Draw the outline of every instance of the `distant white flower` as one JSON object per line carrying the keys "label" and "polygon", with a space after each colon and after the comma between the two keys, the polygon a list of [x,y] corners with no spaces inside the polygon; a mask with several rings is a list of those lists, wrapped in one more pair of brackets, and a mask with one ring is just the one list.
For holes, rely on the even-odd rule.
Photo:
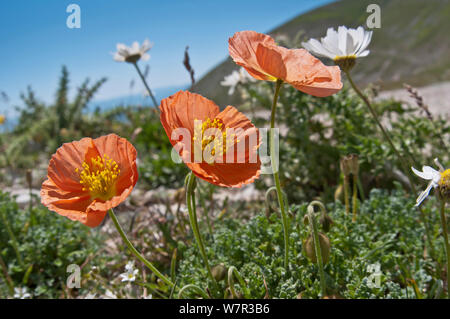
{"label": "distant white flower", "polygon": [[127,271],[119,275],[123,279],[120,281],[124,282],[129,281],[127,282],[132,282],[136,280],[136,276],[138,273],[138,269],[134,269],[134,261],[130,261],[126,264],[125,269]]}
{"label": "distant white flower", "polygon": [[139,47],[139,43],[135,41],[130,48],[124,44],[120,43],[117,44],[117,50],[114,54],[114,60],[120,62],[124,62],[135,63],[141,59],[144,61],[148,60],[151,56],[145,52],[150,50],[153,45],[147,38]]}
{"label": "distant white flower", "polygon": [[17,287],[15,288],[14,289],[14,298],[19,299],[24,299],[31,298],[31,294],[29,293],[28,292],[28,288],[26,287]]}
{"label": "distant white flower", "polygon": [[445,170],[443,166],[439,163],[438,159],[435,159],[435,164],[439,167],[440,171],[438,171],[433,168],[429,166],[423,166],[421,172],[412,167],[411,168],[415,175],[419,176],[423,179],[430,181],[427,187],[419,196],[416,201],[416,205],[414,206],[419,206],[422,202],[429,194],[432,188],[443,187],[449,187],[450,181],[450,169]]}
{"label": "distant white flower", "polygon": [[93,293],[89,293],[83,298],[86,299],[95,299],[96,295],[95,293],[91,294]]}
{"label": "distant white flower", "polygon": [[238,84],[244,84],[249,82],[250,81],[252,82],[257,81],[252,77],[251,77],[245,69],[241,67],[239,71],[235,70],[230,74],[224,77],[224,80],[219,83],[223,86],[229,86],[230,88],[228,92],[228,95],[232,95],[234,92]]}
{"label": "distant white flower", "polygon": [[150,294],[144,297],[142,298],[145,299],[153,299],[152,296],[152,294]]}

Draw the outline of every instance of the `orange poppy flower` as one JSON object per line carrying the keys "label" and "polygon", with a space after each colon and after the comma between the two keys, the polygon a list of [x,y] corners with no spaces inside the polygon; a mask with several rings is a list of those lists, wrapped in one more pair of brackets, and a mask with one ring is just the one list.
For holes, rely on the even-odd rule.
{"label": "orange poppy flower", "polygon": [[48,179],[42,184],[41,193],[41,202],[51,210],[72,220],[79,221],[90,227],[96,227],[102,222],[108,210],[119,205],[127,198],[136,184],[138,177],[136,162],[137,153],[133,145],[126,140],[114,134],[110,134],[96,139],[86,138],[62,145],[51,158],[48,168]]}
{"label": "orange poppy flower", "polygon": [[219,186],[232,187],[240,187],[245,184],[251,183],[259,177],[261,163],[257,153],[260,143],[259,132],[247,117],[232,106],[228,106],[221,112],[216,104],[200,95],[186,91],[181,91],[161,101],[160,110],[160,120],[172,144],[185,163],[197,177]]}
{"label": "orange poppy flower", "polygon": [[314,57],[307,51],[303,49],[289,49],[276,45],[274,39],[267,35],[251,31],[236,32],[233,37],[229,39],[229,52],[234,62],[246,69],[250,75],[259,80],[274,81],[281,80],[288,83],[297,89],[308,94],[320,97],[329,96],[339,91],[342,87],[341,76],[340,70],[338,66],[325,66],[321,61]]}

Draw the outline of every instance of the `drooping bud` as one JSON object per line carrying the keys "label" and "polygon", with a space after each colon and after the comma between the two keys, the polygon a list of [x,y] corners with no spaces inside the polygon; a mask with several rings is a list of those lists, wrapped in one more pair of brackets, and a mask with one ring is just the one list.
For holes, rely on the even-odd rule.
{"label": "drooping bud", "polygon": [[349,176],[350,174],[357,175],[358,175],[359,171],[359,166],[358,155],[354,154],[350,154],[342,158],[340,163],[341,171],[343,172],[344,176]]}
{"label": "drooping bud", "polygon": [[216,281],[220,281],[225,279],[227,275],[228,270],[226,266],[222,263],[215,266],[211,269],[212,274]]}
{"label": "drooping bud", "polygon": [[[326,235],[322,233],[319,233],[319,242],[321,249],[322,258],[323,264],[327,263],[330,257],[331,245],[330,241]],[[305,242],[303,246],[303,251],[306,256],[314,263],[318,262],[317,261],[314,242],[313,237],[314,236],[310,235]]]}
{"label": "drooping bud", "polygon": [[342,172],[344,175],[344,177],[348,177],[349,176],[351,172],[348,157],[346,156],[342,158],[341,159],[340,164],[340,168]]}

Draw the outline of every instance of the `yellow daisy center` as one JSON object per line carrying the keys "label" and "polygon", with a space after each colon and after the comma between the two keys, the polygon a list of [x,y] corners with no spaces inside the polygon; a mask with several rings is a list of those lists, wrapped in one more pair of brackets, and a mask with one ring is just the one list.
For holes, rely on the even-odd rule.
{"label": "yellow daisy center", "polygon": [[441,187],[445,187],[450,188],[450,169],[448,169],[443,172],[441,172],[441,177],[439,183],[439,184]]}
{"label": "yellow daisy center", "polygon": [[83,186],[82,191],[89,191],[92,199],[110,200],[116,194],[115,185],[117,179],[120,174],[120,170],[117,163],[106,155],[102,157],[98,156],[96,158],[92,158],[90,163],[83,162],[81,170],[77,168],[75,169],[75,173],[79,173],[80,183]]}

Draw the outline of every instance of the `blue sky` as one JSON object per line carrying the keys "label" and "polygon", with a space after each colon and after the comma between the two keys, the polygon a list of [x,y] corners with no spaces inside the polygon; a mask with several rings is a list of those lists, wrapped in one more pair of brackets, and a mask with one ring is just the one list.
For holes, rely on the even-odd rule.
{"label": "blue sky", "polygon": [[[104,76],[109,79],[97,96],[98,100],[143,92],[132,65],[114,62],[111,55],[117,42],[128,44],[148,38],[155,44],[150,52],[151,58],[148,62],[151,68],[149,76],[150,86],[156,89],[169,86],[176,86],[189,83],[189,77],[181,62],[186,44],[190,46],[191,63],[198,78],[228,56],[227,41],[234,32],[247,29],[266,32],[301,13],[332,1],[329,0],[230,0],[226,1],[212,0],[174,0],[170,1],[142,0],[119,1],[115,0],[17,0],[1,2],[0,7],[0,38],[2,45],[0,52],[0,91],[5,91],[10,98],[9,106],[20,104],[19,95],[30,84],[41,100],[49,101],[53,98],[62,64],[66,65],[71,75],[72,88],[76,87],[87,77],[95,80]],[[81,29],[69,29],[66,25],[66,7],[73,2],[81,7]],[[133,78],[137,84],[131,92],[129,84]]]}

